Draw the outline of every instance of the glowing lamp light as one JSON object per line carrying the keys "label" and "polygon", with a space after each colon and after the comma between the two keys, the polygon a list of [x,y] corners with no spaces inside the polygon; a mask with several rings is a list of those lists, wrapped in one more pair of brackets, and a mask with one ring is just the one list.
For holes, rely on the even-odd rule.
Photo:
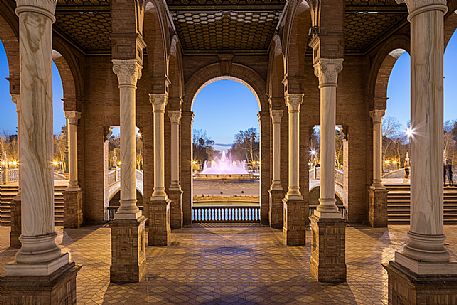
{"label": "glowing lamp light", "polygon": [[312,149],[310,152],[311,155],[315,156],[316,154],[316,150]]}
{"label": "glowing lamp light", "polygon": [[12,166],[17,166],[18,164],[19,163],[15,160],[14,159],[11,163]]}
{"label": "glowing lamp light", "polygon": [[119,166],[121,166],[122,162],[120,161],[118,161],[117,164]]}
{"label": "glowing lamp light", "polygon": [[412,138],[413,137],[415,133],[413,128],[408,127],[405,131],[406,134],[408,138]]}
{"label": "glowing lamp light", "polygon": [[55,160],[53,160],[52,163],[54,166],[58,166],[59,165],[59,161]]}

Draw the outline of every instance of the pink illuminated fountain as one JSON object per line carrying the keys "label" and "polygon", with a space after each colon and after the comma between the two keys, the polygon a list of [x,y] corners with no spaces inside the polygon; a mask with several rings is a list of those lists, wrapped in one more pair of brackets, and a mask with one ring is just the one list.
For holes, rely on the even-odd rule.
{"label": "pink illuminated fountain", "polygon": [[200,175],[250,175],[246,168],[246,161],[234,161],[229,157],[227,157],[226,152],[223,150],[221,158],[217,158],[212,161],[204,161],[203,169]]}

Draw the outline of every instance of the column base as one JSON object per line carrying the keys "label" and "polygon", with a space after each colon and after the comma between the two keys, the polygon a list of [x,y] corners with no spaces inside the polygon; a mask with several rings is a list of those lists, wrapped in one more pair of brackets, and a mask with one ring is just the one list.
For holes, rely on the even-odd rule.
{"label": "column base", "polygon": [[388,223],[387,206],[387,196],[388,192],[387,189],[382,186],[370,186],[369,191],[369,222],[372,227],[387,227]]}
{"label": "column base", "polygon": [[8,276],[0,277],[0,304],[5,305],[30,304],[39,305],[77,305],[76,280],[77,273],[81,267],[73,262],[61,268],[50,275],[46,276]]}
{"label": "column base", "polygon": [[311,223],[312,237],[310,268],[311,274],[313,278],[320,282],[333,283],[340,283],[346,281],[347,269],[345,262],[345,224],[343,219],[333,218],[320,218],[313,214],[310,218]]}
{"label": "column base", "polygon": [[269,223],[270,227],[277,229],[279,229],[283,228],[283,202],[284,194],[283,190],[276,190],[272,189],[270,190],[269,191]]}
{"label": "column base", "polygon": [[442,274],[428,275],[419,275],[405,267],[394,261],[391,261],[384,266],[388,274],[388,299],[390,305],[418,305],[422,304],[433,305],[453,305],[457,304],[457,274],[448,274],[444,271]]}
{"label": "column base", "polygon": [[165,199],[161,200],[151,200],[149,203],[149,216],[148,241],[148,246],[168,246],[170,239],[170,203],[169,199]]}
{"label": "column base", "polygon": [[13,248],[17,249],[21,248],[21,243],[19,239],[19,238],[21,234],[21,198],[20,193],[18,193],[11,202],[10,205],[11,212],[10,231],[10,247]]}
{"label": "column base", "polygon": [[110,280],[115,283],[139,282],[144,279],[146,266],[145,262],[146,258],[145,250],[146,248],[146,235],[145,226],[146,218],[143,216],[137,219],[115,219],[111,224],[111,257]]}
{"label": "column base", "polygon": [[79,228],[82,224],[83,220],[82,203],[82,192],[80,188],[76,188],[72,189],[68,188],[64,193],[64,228]]}
{"label": "column base", "polygon": [[171,229],[178,229],[182,228],[183,224],[182,198],[182,193],[183,193],[181,189],[178,189],[174,190],[170,189],[168,193],[169,198],[170,202],[170,225]]}
{"label": "column base", "polygon": [[291,246],[300,246],[305,245],[305,214],[305,207],[303,199],[292,199],[287,197],[283,199],[283,230],[284,244]]}

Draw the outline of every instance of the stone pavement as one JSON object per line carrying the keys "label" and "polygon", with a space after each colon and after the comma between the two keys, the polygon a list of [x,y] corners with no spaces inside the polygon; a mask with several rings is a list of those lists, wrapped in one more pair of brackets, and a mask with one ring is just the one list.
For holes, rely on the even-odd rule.
{"label": "stone pavement", "polygon": [[[143,283],[118,285],[109,283],[110,243],[110,229],[106,227],[86,227],[79,229],[60,231],[59,237],[72,252],[73,259],[83,266],[78,276],[78,304],[219,304],[360,304],[364,305],[379,304],[387,304],[387,276],[381,265],[393,257],[394,250],[400,248],[405,238],[408,226],[389,226],[389,230],[349,226],[346,231],[346,255],[348,267],[348,283],[339,285],[319,284],[311,279],[309,271],[309,262],[311,235],[307,230],[307,243],[305,247],[286,247],[281,244],[282,235],[280,231],[256,225],[205,225],[173,231],[171,247],[147,247],[147,279]],[[12,259],[15,251],[7,249],[9,228],[0,227],[0,273],[3,272],[2,265]],[[457,253],[457,226],[445,226],[452,252]]]}

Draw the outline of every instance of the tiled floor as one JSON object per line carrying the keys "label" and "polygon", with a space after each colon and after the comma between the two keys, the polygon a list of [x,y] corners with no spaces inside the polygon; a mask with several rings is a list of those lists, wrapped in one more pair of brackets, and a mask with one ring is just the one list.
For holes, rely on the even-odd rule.
{"label": "tiled floor", "polygon": [[[120,285],[109,284],[110,243],[110,230],[106,227],[88,227],[76,230],[65,230],[63,237],[63,244],[71,249],[74,260],[83,266],[78,276],[78,304],[271,304],[386,304],[387,292],[387,276],[381,265],[393,257],[394,250],[400,248],[405,236],[408,226],[391,226],[387,229],[374,229],[363,227],[348,227],[346,236],[348,275],[347,283],[338,285],[320,284],[311,279],[309,271],[309,254],[311,233],[307,231],[307,243],[305,247],[286,247],[281,244],[281,232],[259,226],[209,226],[200,226],[174,231],[171,246],[162,248],[148,247],[147,258],[147,279],[141,283]],[[0,228],[0,266],[13,257],[15,251],[7,249],[9,228]],[[457,226],[446,226],[446,232],[451,251],[457,252]]]}

